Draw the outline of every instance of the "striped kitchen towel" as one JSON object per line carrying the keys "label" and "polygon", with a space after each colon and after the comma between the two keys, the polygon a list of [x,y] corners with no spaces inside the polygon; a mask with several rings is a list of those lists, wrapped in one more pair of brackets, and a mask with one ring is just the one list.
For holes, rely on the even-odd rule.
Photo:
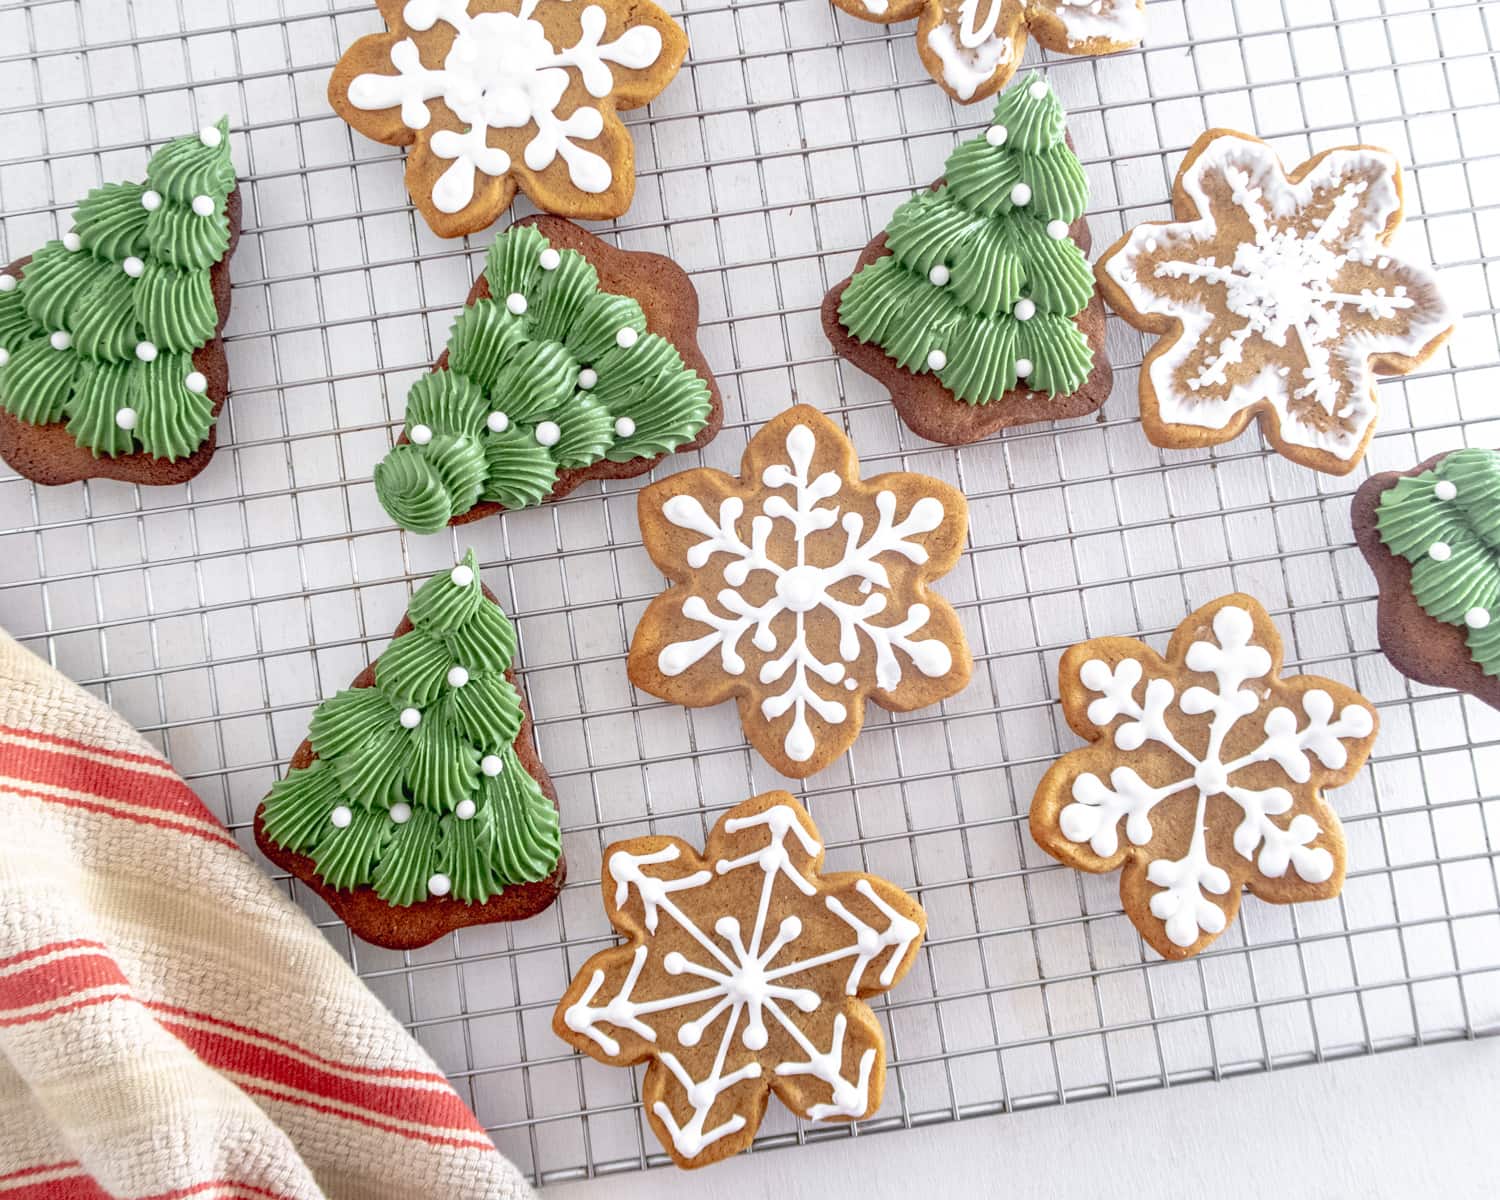
{"label": "striped kitchen towel", "polygon": [[271,1198],[522,1198],[532,1193],[425,1053],[159,755],[124,719],[0,633],[0,1200],[267,1200]]}

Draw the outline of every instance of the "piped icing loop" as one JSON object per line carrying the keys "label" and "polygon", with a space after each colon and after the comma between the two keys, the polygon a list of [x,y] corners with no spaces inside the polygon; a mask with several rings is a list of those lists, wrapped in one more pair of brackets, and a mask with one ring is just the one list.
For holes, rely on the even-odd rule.
{"label": "piped icing loop", "polygon": [[[192,355],[215,337],[220,319],[210,272],[228,250],[231,233],[225,206],[235,183],[226,119],[213,126],[210,146],[201,132],[177,139],[158,151],[147,166],[148,184],[109,184],[91,191],[75,211],[71,232],[39,249],[22,271],[19,286],[0,288],[0,407],[30,425],[65,421],[74,440],[98,457],[142,452],[172,461],[192,454],[209,435],[214,407]],[[208,215],[193,210],[193,202],[205,196],[213,203]]]}
{"label": "piped icing loop", "polygon": [[1411,585],[1413,595],[1426,614],[1439,621],[1464,628],[1471,656],[1486,676],[1500,675],[1500,452],[1468,447],[1445,456],[1430,470],[1400,479],[1382,494],[1377,511],[1377,529],[1386,547],[1412,564]]}
{"label": "piped icing loop", "polygon": [[840,323],[857,341],[876,344],[908,372],[934,373],[953,397],[975,405],[991,403],[1019,385],[1056,396],[1082,388],[1094,365],[1094,353],[1074,318],[1087,306],[1094,293],[1093,271],[1067,230],[1085,211],[1089,192],[1081,166],[1064,140],[1064,111],[1041,75],[1034,75],[1013,85],[999,100],[991,129],[1004,132],[1003,137],[979,136],[958,146],[949,157],[942,186],[913,196],[891,217],[886,244],[891,252],[862,268],[844,291],[837,310]]}
{"label": "piped icing loop", "polygon": [[[414,532],[433,532],[485,500],[513,509],[541,503],[557,485],[559,471],[589,466],[602,460],[623,462],[669,452],[692,440],[705,426],[711,410],[711,389],[670,342],[648,330],[644,313],[634,298],[600,291],[596,269],[579,251],[556,249],[535,225],[516,225],[496,238],[484,269],[491,295],[476,300],[456,318],[450,340],[447,367],[419,379],[407,397],[406,442],[395,447],[375,469],[376,492],[391,518]],[[431,433],[420,443],[414,432],[419,425]]]}
{"label": "piped icing loop", "polygon": [[525,717],[519,695],[506,677],[516,648],[514,628],[483,590],[472,549],[460,564],[431,578],[414,594],[408,612],[413,628],[394,640],[375,665],[375,686],[343,690],[321,705],[311,720],[309,739],[317,758],[308,766],[294,769],[273,788],[263,811],[264,830],[275,845],[312,857],[320,879],[339,891],[369,885],[389,904],[402,907],[443,895],[464,903],[483,903],[507,886],[544,879],[557,867],[562,847],[555,807],[518,757],[514,743]]}

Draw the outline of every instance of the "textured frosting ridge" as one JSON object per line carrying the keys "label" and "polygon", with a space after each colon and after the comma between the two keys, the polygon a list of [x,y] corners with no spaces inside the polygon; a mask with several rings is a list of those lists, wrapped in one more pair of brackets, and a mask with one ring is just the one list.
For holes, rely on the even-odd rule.
{"label": "textured frosting ridge", "polygon": [[497,605],[483,594],[473,550],[460,564],[433,577],[414,593],[407,613],[414,628],[393,641],[376,663],[374,687],[345,689],[320,705],[310,721],[309,738],[317,758],[307,767],[295,768],[273,787],[262,812],[266,836],[281,848],[310,856],[323,883],[341,891],[369,885],[389,904],[400,907],[445,894],[467,903],[483,903],[507,886],[545,879],[557,866],[562,850],[557,810],[516,754],[515,741],[524,719],[519,696],[505,676],[516,649],[514,628]]}
{"label": "textured frosting ridge", "polygon": [[1468,448],[1447,455],[1431,469],[1399,480],[1382,494],[1377,512],[1377,529],[1386,547],[1412,564],[1411,586],[1414,597],[1425,612],[1436,620],[1465,628],[1471,656],[1487,676],[1500,675],[1500,541],[1500,453],[1480,448]]}
{"label": "textured frosting ridge", "polygon": [[449,340],[447,368],[419,379],[408,395],[404,438],[374,469],[377,496],[391,517],[408,531],[435,532],[485,499],[513,509],[539,504],[554,490],[560,470],[585,467],[604,460],[619,463],[670,452],[692,440],[709,420],[712,401],[708,384],[667,340],[647,330],[645,315],[634,298],[600,291],[597,271],[582,253],[555,249],[536,226],[515,225],[494,240],[484,269],[491,295],[468,306],[456,317]]}
{"label": "textured frosting ridge", "polygon": [[1095,284],[1087,260],[1070,236],[1070,227],[1086,210],[1090,191],[1081,165],[1066,143],[1064,110],[1041,75],[1032,75],[1003,93],[987,132],[958,146],[949,157],[942,186],[913,196],[895,212],[886,230],[889,253],[860,269],[840,298],[839,321],[858,342],[875,344],[908,371],[934,374],[955,397],[971,404],[988,404],[1019,385],[1056,396],[1080,389],[1093,368],[1093,352],[1074,319],[1092,299]]}
{"label": "textured frosting ridge", "polygon": [[65,421],[75,441],[98,457],[142,452],[172,461],[192,454],[208,436],[214,417],[206,378],[193,367],[193,353],[214,339],[219,321],[210,272],[228,251],[232,232],[225,208],[237,181],[230,155],[227,119],[158,149],[147,166],[147,183],[110,183],[91,191],[74,212],[71,232],[36,251],[17,279],[0,275],[0,407],[30,425]]}

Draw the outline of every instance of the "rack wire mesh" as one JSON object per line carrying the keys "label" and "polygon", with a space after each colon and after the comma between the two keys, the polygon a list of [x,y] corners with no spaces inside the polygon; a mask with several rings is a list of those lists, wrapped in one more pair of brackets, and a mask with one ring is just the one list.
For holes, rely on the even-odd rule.
{"label": "rack wire mesh", "polygon": [[[871,719],[853,753],[799,790],[829,839],[831,867],[871,869],[921,896],[932,931],[917,967],[881,1008],[893,1071],[882,1111],[857,1128],[804,1125],[772,1106],[756,1148],[960,1119],[1500,1032],[1500,715],[1474,701],[1407,683],[1377,652],[1372,581],[1350,540],[1348,480],[1316,477],[1267,452],[1254,433],[1214,452],[1162,453],[1144,442],[1135,412],[1141,337],[1115,321],[1109,337],[1118,383],[1100,418],[1021,430],[958,452],[906,434],[879,388],[832,357],[816,317],[822,295],[901,200],[937,175],[948,150],[988,115],[952,105],[919,66],[910,25],[883,28],[841,17],[826,0],[672,0],[692,40],[691,59],[657,104],[629,116],[639,156],[635,207],[604,233],[624,246],[665,251],[692,273],[703,302],[703,343],[727,394],[726,430],[698,459],[732,468],[752,430],[796,397],[838,415],[870,469],[911,468],[956,481],[971,498],[971,549],[941,588],[960,610],[979,668],[969,689],[937,711]],[[311,710],[381,651],[416,582],[472,543],[516,626],[540,748],[558,784],[572,880],[554,909],[524,924],[462,930],[419,952],[389,953],[356,941],[315,897],[284,879],[352,964],[438,1060],[504,1151],[542,1183],[662,1162],[640,1113],[637,1075],[581,1060],[551,1036],[549,1015],[572,970],[611,938],[596,896],[602,846],[646,831],[700,838],[719,811],[781,781],[745,746],[732,707],[686,712],[633,692],[623,670],[630,630],[660,582],[638,542],[634,482],[589,486],[562,502],[427,538],[400,536],[375,503],[369,471],[395,435],[407,385],[439,352],[490,236],[436,240],[407,205],[400,152],[356,137],[328,108],[323,89],[340,48],[381,25],[371,0],[0,0],[0,262],[63,232],[73,200],[102,180],[139,176],[147,148],[228,111],[247,210],[227,337],[234,385],[213,465],[189,486],[155,490],[98,482],[45,490],[0,473],[0,625],[122,711],[159,745],[249,850],[251,813],[303,735]],[[1467,318],[1452,346],[1411,379],[1387,383],[1369,469],[1405,466],[1443,448],[1500,443],[1494,270],[1500,241],[1500,2],[1484,0],[1149,0],[1150,47],[1103,60],[1033,57],[1050,73],[1092,182],[1096,246],[1136,221],[1164,216],[1174,167],[1201,129],[1222,124],[1270,137],[1288,160],[1352,140],[1388,145],[1409,165],[1407,245],[1436,261]],[[1120,909],[1114,877],[1080,878],[1030,845],[1025,823],[1031,789],[1052,758],[1077,742],[1061,722],[1052,680],[1063,647],[1099,633],[1165,635],[1190,608],[1234,588],[1258,594],[1283,626],[1290,665],[1352,682],[1380,705],[1384,731],[1371,769],[1333,797],[1348,829],[1351,871],[1341,900],[1286,910],[1248,901],[1237,926],[1193,962],[1166,964],[1145,949]]]}

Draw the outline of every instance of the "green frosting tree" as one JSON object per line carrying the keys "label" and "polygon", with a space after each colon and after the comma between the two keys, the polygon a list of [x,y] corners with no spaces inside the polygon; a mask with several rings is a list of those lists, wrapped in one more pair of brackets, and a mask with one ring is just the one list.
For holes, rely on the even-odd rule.
{"label": "green frosting tree", "polygon": [[1466,628],[1470,654],[1486,676],[1500,675],[1500,591],[1500,454],[1483,448],[1468,448],[1445,456],[1433,469],[1400,480],[1380,496],[1376,526],[1386,547],[1412,564],[1411,585],[1414,597],[1425,612],[1438,621]]}
{"label": "green frosting tree", "polygon": [[27,424],[41,425],[64,421],[75,441],[98,457],[143,452],[170,461],[190,455],[207,437],[214,419],[208,379],[194,364],[194,354],[216,336],[220,319],[210,273],[229,251],[233,234],[226,206],[237,181],[229,152],[227,119],[162,147],[149,161],[146,183],[113,183],[93,190],[74,212],[71,232],[39,249],[16,277],[0,274],[0,407]]}
{"label": "green frosting tree", "polygon": [[1090,194],[1082,166],[1065,141],[1065,113],[1043,76],[1033,75],[1003,93],[986,134],[959,145],[948,158],[942,185],[908,199],[894,214],[886,230],[889,253],[859,270],[839,303],[839,321],[857,341],[876,344],[903,367],[917,374],[934,373],[955,397],[971,404],[988,404],[1019,385],[1055,396],[1078,391],[1090,374],[1095,356],[1075,320],[1094,294],[1094,277],[1083,253],[1070,237],[1070,225],[1083,215]]}
{"label": "green frosting tree", "polygon": [[308,735],[316,760],[290,772],[274,786],[263,806],[263,830],[273,845],[310,856],[322,881],[340,891],[368,885],[394,907],[448,894],[464,902],[483,903],[508,885],[543,880],[555,870],[562,852],[557,809],[519,759],[515,744],[524,716],[519,694],[506,677],[516,647],[514,628],[497,605],[484,595],[472,549],[462,563],[424,583],[414,594],[408,612],[413,629],[394,640],[374,664],[375,686],[342,690],[315,710]]}
{"label": "green frosting tree", "polygon": [[421,377],[407,395],[405,437],[375,468],[374,479],[381,505],[401,527],[416,532],[434,532],[484,499],[513,509],[541,503],[552,491],[562,469],[651,457],[674,450],[697,435],[711,415],[710,386],[666,339],[647,331],[645,314],[634,298],[601,291],[595,267],[577,250],[557,251],[534,225],[514,225],[493,242],[484,272],[491,295],[464,308],[450,334],[446,368]]}

